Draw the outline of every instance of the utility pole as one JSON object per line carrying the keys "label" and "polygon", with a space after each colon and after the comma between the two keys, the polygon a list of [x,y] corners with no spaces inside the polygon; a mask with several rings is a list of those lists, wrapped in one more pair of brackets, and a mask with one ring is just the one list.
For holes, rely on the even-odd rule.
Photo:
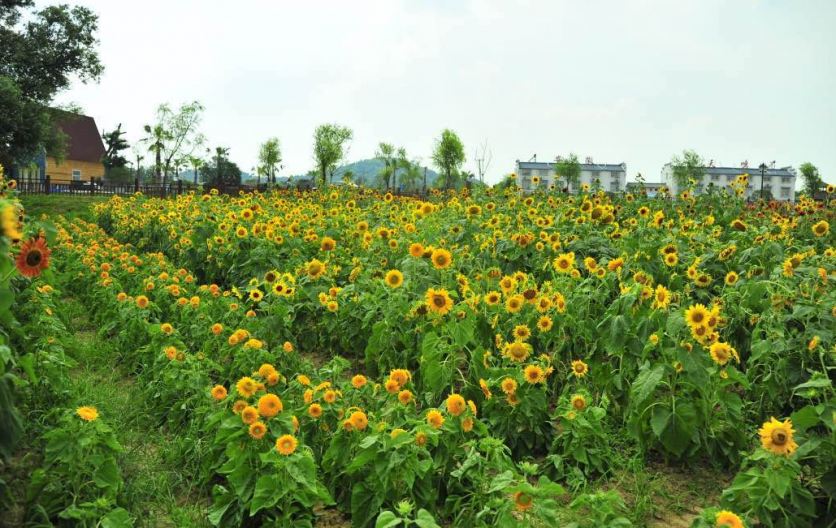
{"label": "utility pole", "polygon": [[760,200],[764,200],[763,190],[764,186],[764,180],[765,172],[767,168],[767,166],[765,163],[761,163],[760,167],[761,177],[761,181]]}

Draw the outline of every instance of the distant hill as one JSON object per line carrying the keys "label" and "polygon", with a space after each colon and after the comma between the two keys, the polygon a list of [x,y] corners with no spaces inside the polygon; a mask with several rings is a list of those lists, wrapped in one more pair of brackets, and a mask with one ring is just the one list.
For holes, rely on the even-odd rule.
{"label": "distant hill", "polygon": [[[378,174],[384,169],[384,161],[372,158],[357,161],[339,167],[335,172],[334,177],[334,181],[341,180],[346,171],[352,171],[352,180],[356,183],[368,187],[374,187],[378,182]],[[427,171],[427,186],[431,187],[438,176],[436,172],[428,168]],[[308,178],[308,175],[296,175],[292,177],[297,180]],[[423,180],[419,183],[423,186]]]}
{"label": "distant hill", "polygon": [[[378,182],[378,174],[384,169],[384,161],[374,158],[369,158],[349,163],[338,168],[335,173],[334,177],[334,181],[341,181],[344,173],[349,170],[353,173],[352,180],[356,183],[368,187],[374,187]],[[292,177],[296,181],[309,178],[305,173],[300,175],[286,176],[277,176],[277,182],[280,186],[287,183],[288,179]],[[436,179],[439,176],[437,172],[427,167],[427,188],[432,187]],[[180,179],[187,181],[193,181],[194,175],[193,170],[185,170],[180,173]],[[252,183],[255,183],[256,176],[242,171],[242,182]],[[423,186],[423,178],[417,183]],[[252,179],[252,182],[246,181]]]}

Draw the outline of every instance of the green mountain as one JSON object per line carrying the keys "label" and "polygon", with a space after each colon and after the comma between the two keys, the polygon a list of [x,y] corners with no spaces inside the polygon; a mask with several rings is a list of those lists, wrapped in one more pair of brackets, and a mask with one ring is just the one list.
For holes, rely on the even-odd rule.
{"label": "green mountain", "polygon": [[[340,167],[335,171],[334,177],[334,181],[341,181],[346,171],[351,171],[352,175],[352,180],[359,185],[367,187],[374,187],[380,184],[378,174],[384,169],[384,161],[372,158],[358,161],[347,164]],[[427,168],[427,188],[432,187],[438,175],[434,170]],[[307,179],[310,176],[304,175],[294,175],[293,180]],[[279,178],[280,182],[285,182],[288,178]],[[418,184],[423,187],[423,178]]]}

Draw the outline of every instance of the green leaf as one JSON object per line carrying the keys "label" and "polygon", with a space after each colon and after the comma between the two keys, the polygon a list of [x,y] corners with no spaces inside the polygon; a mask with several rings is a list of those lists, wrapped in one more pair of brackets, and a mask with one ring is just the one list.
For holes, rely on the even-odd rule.
{"label": "green leaf", "polygon": [[832,383],[829,378],[816,378],[808,381],[797,386],[793,389],[793,393],[803,389],[816,388],[823,388],[832,386]]}
{"label": "green leaf", "polygon": [[451,322],[447,326],[454,341],[457,346],[463,347],[469,344],[473,341],[473,330],[474,332],[473,319],[456,319]]}
{"label": "green leaf", "polygon": [[651,426],[654,433],[666,449],[678,457],[682,455],[690,444],[696,440],[697,428],[697,412],[690,403],[679,403],[674,413],[668,408],[659,406],[654,408],[651,420]]}
{"label": "green leaf", "polygon": [[514,475],[512,471],[508,470],[497,476],[491,479],[491,485],[487,493],[492,493],[504,490],[508,486],[514,481]]}
{"label": "green leaf", "polygon": [[660,364],[648,370],[646,367],[642,367],[639,374],[633,383],[631,390],[630,403],[634,408],[640,408],[652,394],[664,375],[665,366]]}
{"label": "green leaf", "polygon": [[262,475],[257,480],[254,493],[250,505],[250,515],[252,516],[262,509],[274,507],[278,502],[287,492],[287,488],[282,487],[274,475]]}
{"label": "green leaf", "polygon": [[374,528],[391,528],[402,524],[402,520],[396,516],[393,512],[389,511],[383,511],[378,517]]}
{"label": "green leaf", "polygon": [[364,528],[370,525],[374,515],[379,509],[383,502],[383,497],[378,495],[374,490],[369,489],[365,483],[361,482],[354,485],[352,489],[351,502],[351,509],[352,525],[358,528]]}
{"label": "green leaf", "polygon": [[420,508],[414,521],[416,525],[420,528],[440,528],[431,514],[426,510]]}
{"label": "green leaf", "polygon": [[111,511],[101,519],[101,528],[129,528],[133,527],[133,520],[125,509],[121,508],[118,508]]}
{"label": "green leaf", "polygon": [[121,481],[116,463],[113,458],[108,458],[97,469],[93,476],[94,483],[101,488],[111,488],[115,490],[119,485]]}
{"label": "green leaf", "polygon": [[797,411],[791,414],[791,419],[793,426],[797,428],[801,431],[804,431],[819,424],[820,420],[819,416],[814,407],[810,405],[808,405]]}

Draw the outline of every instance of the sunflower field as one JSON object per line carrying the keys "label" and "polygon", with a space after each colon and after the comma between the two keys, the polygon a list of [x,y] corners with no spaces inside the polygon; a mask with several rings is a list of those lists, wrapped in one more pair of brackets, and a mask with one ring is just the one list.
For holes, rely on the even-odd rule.
{"label": "sunflower field", "polygon": [[624,527],[652,525],[651,517],[618,488],[624,472],[641,474],[648,463],[693,473],[704,467],[728,476],[708,503],[700,505],[687,520],[692,526],[832,526],[836,517],[836,287],[836,237],[832,232],[836,202],[749,203],[729,194],[669,197],[539,194],[521,195],[513,189],[434,194],[424,200],[348,190],[181,196],[173,199],[115,198],[93,206],[91,219],[25,221],[10,188],[3,204],[4,289],[18,298],[3,324],[0,371],[6,375],[0,407],[21,401],[14,415],[42,416],[40,429],[29,443],[39,449],[38,467],[25,482],[24,516],[32,526],[156,526],[135,502],[123,466],[129,459],[113,417],[68,390],[75,360],[64,345],[71,331],[61,314],[62,298],[77,298],[138,396],[132,404],[167,434],[166,455],[205,500],[195,527],[317,527],[329,511],[355,527]]}

